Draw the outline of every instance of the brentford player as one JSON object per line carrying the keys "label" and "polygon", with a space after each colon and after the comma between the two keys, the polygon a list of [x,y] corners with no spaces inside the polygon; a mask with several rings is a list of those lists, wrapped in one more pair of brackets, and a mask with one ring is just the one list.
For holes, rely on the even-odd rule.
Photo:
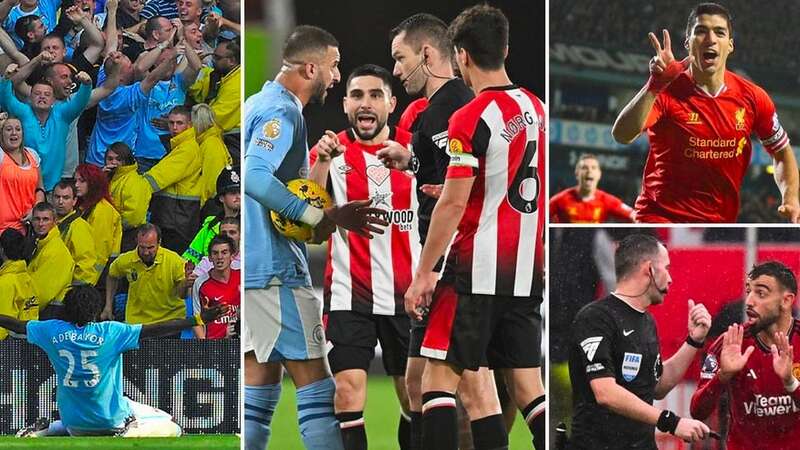
{"label": "brentford player", "polygon": [[220,234],[210,241],[207,251],[209,259],[213,266],[210,270],[201,274],[193,283],[192,298],[194,307],[193,311],[201,311],[215,306],[228,305],[228,312],[209,323],[194,327],[195,336],[202,339],[220,339],[236,335],[234,327],[239,318],[240,295],[240,270],[232,268],[233,255],[237,253],[236,243],[230,237]]}
{"label": "brentford player", "polygon": [[391,91],[392,75],[384,68],[370,64],[355,69],[347,78],[344,108],[351,127],[337,134],[328,131],[311,151],[311,178],[322,186],[327,185],[336,203],[343,204],[349,201],[371,199],[374,207],[382,209],[390,225],[384,234],[371,239],[352,233],[334,233],[329,243],[324,289],[324,305],[327,316],[326,336],[333,346],[327,357],[337,385],[334,406],[346,450],[368,448],[363,415],[366,397],[367,370],[374,356],[376,343],[380,342],[384,367],[388,375],[393,377],[396,391],[402,410],[398,431],[398,441],[403,449],[407,448],[410,437],[409,409],[404,377],[408,350],[410,322],[403,308],[403,296],[409,284],[420,249],[416,220],[417,203],[414,177],[409,173],[387,169],[375,155],[390,139],[406,147],[412,138],[408,131],[387,125],[388,115],[395,110],[396,100]]}
{"label": "brentford player", "polygon": [[668,31],[663,29],[663,46],[652,32],[648,37],[657,54],[650,62],[650,80],[621,111],[612,130],[614,138],[621,143],[631,143],[642,131],[647,130],[650,149],[643,176],[641,192],[635,204],[637,222],[735,222],[739,211],[739,190],[752,153],[751,134],[756,134],[774,162],[776,183],[783,197],[777,212],[795,224],[800,216],[800,205],[798,201],[798,168],[787,134],[780,123],[773,102],[765,91],[751,81],[726,70],[726,62],[733,49],[733,25],[728,9],[713,3],[704,3],[695,7],[689,15],[684,45],[690,54],[681,61],[674,60]]}
{"label": "brentford player", "polygon": [[549,204],[549,215],[552,223],[603,223],[612,218],[620,222],[633,222],[635,214],[633,209],[615,196],[598,189],[598,186],[602,173],[597,156],[586,153],[580,156],[574,170],[578,185],[564,190],[551,197]]}
{"label": "brentford player", "polygon": [[[544,203],[540,187],[545,185],[545,106],[536,96],[512,84],[506,73],[504,61],[508,46],[508,21],[500,10],[487,5],[478,5],[463,11],[451,24],[448,31],[454,45],[458,65],[465,82],[476,94],[476,98],[456,112],[450,119],[448,150],[450,161],[442,194],[436,205],[414,280],[406,295],[406,312],[418,319],[422,308],[433,302],[421,353],[428,358],[423,377],[423,449],[457,449],[455,393],[464,370],[486,365],[506,371],[508,385],[533,434],[536,449],[544,449],[544,394],[540,371],[541,317],[539,309],[542,300]],[[441,280],[437,284],[430,274],[456,231]],[[477,438],[490,440],[506,432],[500,428]],[[505,446],[475,446],[479,448],[507,448],[507,440]]]}
{"label": "brentford player", "polygon": [[730,450],[782,450],[797,449],[800,438],[800,358],[793,353],[793,346],[800,346],[800,323],[792,317],[792,308],[797,296],[797,283],[794,273],[781,262],[770,261],[753,267],[748,275],[745,305],[748,319],[744,326],[734,324],[711,346],[702,367],[698,389],[692,397],[691,415],[701,420],[707,418],[718,405],[722,392],[728,393],[730,424],[726,447]]}
{"label": "brentford player", "polygon": [[421,97],[411,102],[406,108],[401,115],[401,117],[397,124],[397,127],[411,132],[414,123],[422,112],[426,109],[429,103],[427,97]]}

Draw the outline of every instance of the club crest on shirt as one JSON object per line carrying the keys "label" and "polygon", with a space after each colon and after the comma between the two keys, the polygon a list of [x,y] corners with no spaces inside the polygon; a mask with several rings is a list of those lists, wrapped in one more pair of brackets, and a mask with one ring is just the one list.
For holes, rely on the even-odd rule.
{"label": "club crest on shirt", "polygon": [[621,370],[622,375],[625,381],[630,382],[635,379],[639,372],[641,365],[642,359],[642,355],[637,353],[633,353],[625,352],[624,355]]}
{"label": "club crest on shirt", "polygon": [[792,366],[792,374],[796,379],[800,380],[800,363],[795,362]]}
{"label": "club crest on shirt", "polygon": [[739,108],[735,113],[736,126],[736,130],[741,131],[745,130],[745,108]]}

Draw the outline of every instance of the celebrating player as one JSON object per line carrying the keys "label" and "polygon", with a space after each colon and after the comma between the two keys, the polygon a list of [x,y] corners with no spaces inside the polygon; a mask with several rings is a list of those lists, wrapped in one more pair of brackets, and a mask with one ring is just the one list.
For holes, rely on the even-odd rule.
{"label": "celebrating player", "polygon": [[654,427],[690,442],[709,437],[709,428],[700,421],[679,417],[667,409],[660,411],[652,405],[654,398],[661,399],[679,382],[706,337],[711,324],[711,316],[703,305],[689,300],[688,331],[686,342],[675,354],[662,364],[658,336],[654,320],[647,310],[650,306],[662,303],[672,281],[669,271],[670,261],[666,248],[652,236],[632,233],[621,241],[614,255],[614,262],[617,281],[616,291],[607,297],[589,304],[578,312],[571,328],[574,332],[570,345],[569,370],[575,406],[570,449],[655,449]]}
{"label": "celebrating player", "polygon": [[[793,352],[794,345],[800,345],[800,323],[792,317],[792,309],[797,297],[797,281],[793,272],[781,262],[771,261],[753,267],[748,275],[745,305],[748,319],[744,326],[733,324],[711,347],[702,367],[698,389],[692,397],[691,416],[702,420],[708,417],[717,406],[722,393],[727,391],[731,422],[727,439],[727,449],[732,450],[787,450],[795,448],[800,437],[800,410],[795,406],[800,400],[800,382],[795,371],[800,362]],[[748,347],[742,354],[743,344]]]}
{"label": "celebrating player", "polygon": [[585,153],[580,155],[576,164],[575,173],[578,184],[573,187],[563,190],[552,197],[549,202],[550,220],[554,223],[604,223],[609,216],[623,222],[633,222],[634,210],[624,203],[620,199],[597,188],[602,174],[596,155]]}
{"label": "celebrating player", "polygon": [[285,182],[307,175],[308,148],[306,128],[302,114],[303,107],[310,102],[323,103],[328,89],[340,80],[338,42],[330,33],[317,27],[299,26],[288,38],[283,49],[283,65],[275,80],[266,82],[261,92],[246,101],[245,152],[245,245],[249,252],[245,276],[245,299],[247,306],[244,331],[245,369],[245,444],[248,449],[265,449],[270,432],[270,422],[280,394],[281,364],[288,370],[296,386],[300,430],[306,449],[342,449],[342,443],[333,407],[334,385],[325,363],[325,340],[321,322],[321,303],[311,287],[305,245],[280,235],[269,220],[270,211],[277,211],[287,218],[315,226],[315,242],[325,241],[337,225],[365,236],[383,231],[375,225],[386,226],[387,222],[375,215],[384,211],[369,207],[371,200],[354,201],[322,210],[304,202],[287,190]]}
{"label": "celebrating player", "polygon": [[363,415],[366,397],[367,370],[374,355],[374,347],[380,340],[384,367],[388,375],[393,377],[396,391],[403,412],[397,432],[401,450],[408,448],[410,437],[409,409],[404,376],[406,369],[410,323],[403,306],[403,296],[410,282],[419,250],[419,237],[417,232],[415,183],[412,175],[384,167],[375,155],[388,138],[406,147],[411,139],[410,132],[387,125],[388,116],[394,109],[396,100],[392,93],[392,75],[383,67],[367,64],[354,69],[347,79],[344,107],[351,128],[336,134],[328,130],[311,152],[311,178],[321,185],[329,185],[336,203],[372,198],[375,206],[383,211],[391,224],[386,233],[371,240],[353,233],[333,233],[329,246],[324,292],[325,310],[328,314],[326,336],[333,346],[327,357],[336,381],[334,407],[340,424],[345,450],[368,448]]}
{"label": "celebrating player", "polygon": [[673,57],[669,32],[663,29],[663,45],[653,33],[648,34],[656,53],[650,63],[650,80],[620,112],[611,132],[619,143],[631,143],[642,131],[647,130],[650,147],[642,181],[642,189],[635,205],[637,222],[735,222],[739,209],[739,193],[744,175],[751,158],[752,146],[749,135],[755,132],[774,161],[776,183],[784,199],[777,211],[792,223],[800,223],[800,204],[798,200],[798,167],[786,133],[779,121],[773,102],[764,90],[747,79],[726,70],[727,59],[734,49],[732,20],[726,8],[714,3],[703,3],[694,8],[688,18],[684,45],[690,54],[680,62]]}
{"label": "celebrating player", "polygon": [[219,307],[207,310],[192,318],[142,325],[131,325],[113,321],[99,322],[104,303],[100,293],[92,286],[76,286],[67,292],[64,301],[63,320],[22,321],[0,314],[0,326],[18,334],[27,334],[27,341],[43,349],[57,374],[57,404],[61,420],[51,422],[41,421],[20,431],[17,436],[55,436],[120,435],[126,437],[163,437],[180,436],[181,429],[166,412],[134,401],[123,395],[122,353],[138,348],[141,339],[173,334],[190,327],[212,321],[227,311]]}
{"label": "celebrating player", "polygon": [[[539,312],[543,286],[543,256],[544,204],[539,187],[544,184],[545,107],[536,96],[512,84],[506,73],[504,62],[508,47],[508,21],[500,10],[486,5],[479,5],[463,11],[450,25],[448,33],[453,43],[460,72],[477,97],[452,115],[448,130],[450,159],[443,191],[434,210],[428,234],[412,284],[405,296],[406,312],[419,319],[420,309],[434,301],[421,352],[428,359],[423,377],[423,449],[457,449],[455,393],[464,369],[476,369],[487,361],[490,367],[507,369],[507,384],[513,387],[513,397],[532,431],[536,448],[544,450],[544,392],[540,374],[541,317]],[[477,448],[507,448],[507,437],[503,426],[499,429],[472,430]],[[439,285],[431,273],[457,230]]]}

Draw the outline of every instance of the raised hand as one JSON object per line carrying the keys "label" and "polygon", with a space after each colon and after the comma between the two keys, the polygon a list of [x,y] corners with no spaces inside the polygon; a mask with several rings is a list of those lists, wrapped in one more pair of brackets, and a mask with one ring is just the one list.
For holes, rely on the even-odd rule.
{"label": "raised hand", "polygon": [[774,338],[774,343],[771,348],[773,359],[773,368],[776,374],[783,382],[785,386],[792,385],[794,376],[792,372],[793,358],[793,346],[790,345],[787,335],[776,331]]}
{"label": "raised hand", "polygon": [[377,158],[383,163],[385,167],[394,169],[403,170],[409,167],[409,163],[411,159],[411,152],[404,146],[392,140],[386,140],[384,143],[385,146],[376,152]]}
{"label": "raised hand", "polygon": [[663,28],[662,33],[664,42],[663,47],[654,33],[651,32],[647,35],[656,54],[650,61],[649,66],[651,76],[648,82],[648,90],[655,93],[661,92],[684,71],[688,68],[692,60],[692,56],[688,56],[680,62],[676,61],[671,49],[671,39],[667,30]]}
{"label": "raised hand", "polygon": [[347,148],[340,142],[337,135],[332,131],[326,130],[324,135],[319,140],[316,147],[319,161],[322,162],[326,162],[342,154]]}
{"label": "raised hand", "polygon": [[82,71],[75,75],[75,80],[82,84],[92,85],[92,79],[86,72]]}
{"label": "raised hand", "polygon": [[795,224],[800,223],[800,204],[796,202],[792,203],[784,203],[778,207],[778,213],[790,222]]}
{"label": "raised hand", "polygon": [[688,329],[690,337],[697,342],[703,342],[705,339],[711,327],[711,315],[703,304],[696,304],[691,298],[688,302],[688,307],[689,311],[688,316]]}
{"label": "raised hand", "polygon": [[732,324],[728,329],[723,338],[723,344],[720,356],[720,364],[719,375],[720,381],[727,382],[744,367],[753,351],[755,346],[749,346],[743,354],[741,349],[743,340],[744,331],[744,327],[737,324]]}

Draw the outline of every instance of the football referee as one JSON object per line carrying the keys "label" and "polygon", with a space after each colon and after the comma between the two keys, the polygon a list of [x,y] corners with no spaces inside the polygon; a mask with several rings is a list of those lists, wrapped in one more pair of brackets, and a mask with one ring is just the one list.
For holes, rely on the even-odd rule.
{"label": "football referee", "polygon": [[672,357],[662,363],[655,321],[647,310],[650,306],[662,303],[672,280],[669,273],[670,260],[666,247],[651,235],[633,234],[622,239],[615,253],[616,291],[607,297],[587,305],[578,312],[571,329],[574,333],[570,346],[569,369],[574,399],[574,416],[569,449],[656,449],[654,428],[671,433],[689,443],[709,437],[709,428],[700,421],[680,417],[668,410],[659,410],[651,405],[654,399],[661,399],[678,383],[706,337],[711,324],[711,316],[703,305],[689,301],[688,335],[686,341]]}

